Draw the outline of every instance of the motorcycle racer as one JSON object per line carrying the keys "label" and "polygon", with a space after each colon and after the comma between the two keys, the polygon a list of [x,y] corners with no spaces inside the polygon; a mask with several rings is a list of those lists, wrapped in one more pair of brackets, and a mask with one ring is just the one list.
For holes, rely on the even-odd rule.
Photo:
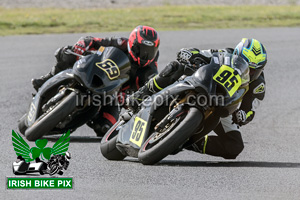
{"label": "motorcycle racer", "polygon": [[[209,126],[202,131],[207,136],[199,138],[195,134],[185,146],[186,149],[205,154],[222,157],[226,159],[235,159],[242,151],[244,147],[243,141],[239,127],[247,124],[253,120],[256,110],[260,102],[264,99],[265,91],[265,82],[263,70],[267,62],[267,55],[265,47],[256,39],[243,38],[241,42],[233,49],[229,48],[217,50],[200,50],[195,48],[185,49],[181,49],[177,54],[177,61],[172,61],[156,76],[148,81],[148,83],[127,99],[128,106],[134,109],[137,107],[139,102],[147,96],[151,95],[159,91],[178,80],[183,75],[191,75],[189,68],[198,68],[210,62],[212,58],[217,58],[212,55],[219,52],[219,57],[222,58],[223,53],[227,53],[241,56],[249,65],[249,70],[250,80],[249,89],[245,95],[239,108],[232,115],[219,119],[213,119]],[[218,135],[216,136],[207,135],[212,130]],[[226,57],[224,62],[226,64]]]}
{"label": "motorcycle racer", "polygon": [[66,152],[65,155],[60,154],[58,155],[52,155],[47,164],[47,170],[46,172],[52,176],[53,175],[56,173],[60,175],[63,175],[63,171],[67,169],[69,165],[71,157],[71,154],[68,152]]}
{"label": "motorcycle racer", "polygon": [[[68,46],[57,49],[55,53],[56,62],[49,73],[37,79],[32,79],[33,87],[37,90],[49,79],[58,73],[69,68],[72,68],[78,57],[65,52],[70,49],[74,52],[81,55],[85,55],[87,51],[97,50],[101,46],[107,47],[112,46],[118,48],[128,55],[128,57],[131,63],[130,78],[123,86],[121,90],[122,94],[121,99],[124,99],[125,93],[133,92],[137,90],[147,82],[152,77],[158,73],[157,68],[157,62],[159,55],[158,47],[160,43],[160,39],[157,31],[153,27],[139,25],[130,33],[129,38],[121,37],[116,37],[98,38],[90,36],[82,37],[72,46]],[[116,122],[119,112],[118,106],[114,105],[103,107],[94,119],[87,124],[95,131],[98,136],[104,135],[109,128]]]}

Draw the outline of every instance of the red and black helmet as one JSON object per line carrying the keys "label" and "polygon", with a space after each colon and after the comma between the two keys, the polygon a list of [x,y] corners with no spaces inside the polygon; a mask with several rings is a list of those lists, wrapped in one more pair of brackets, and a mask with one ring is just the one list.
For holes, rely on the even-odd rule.
{"label": "red and black helmet", "polygon": [[140,25],[135,28],[131,33],[128,40],[128,51],[134,61],[138,63],[138,65],[142,67],[146,66],[152,62],[156,56],[158,51],[159,43],[160,45],[160,40],[159,36],[157,32],[154,28],[147,26],[142,26]]}

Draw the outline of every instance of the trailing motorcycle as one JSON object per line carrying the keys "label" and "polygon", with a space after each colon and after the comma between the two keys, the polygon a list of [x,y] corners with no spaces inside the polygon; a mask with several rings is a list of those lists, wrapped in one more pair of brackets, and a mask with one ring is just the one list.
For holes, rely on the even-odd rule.
{"label": "trailing motorcycle", "polygon": [[200,67],[193,75],[175,83],[148,98],[141,103],[138,112],[134,112],[130,110],[121,115],[118,121],[106,134],[102,139],[100,146],[102,155],[109,160],[122,160],[127,156],[136,157],[142,163],[148,165],[155,164],[170,154],[177,152],[188,143],[190,138],[195,135],[202,137],[204,133],[202,131],[214,118],[217,124],[219,119],[233,113],[238,107],[245,93],[247,92],[249,83],[249,73],[248,64],[239,56],[233,54],[233,61],[230,65],[228,62],[232,55],[225,55],[219,53],[215,54],[210,64]]}
{"label": "trailing motorcycle", "polygon": [[79,55],[71,51],[66,52],[81,57],[74,65],[72,69],[68,69],[57,74],[43,84],[33,98],[29,110],[18,122],[18,126],[21,133],[25,135],[28,140],[32,141],[48,134],[56,134],[63,133],[68,131],[73,132],[74,130],[92,119],[102,107],[110,103],[108,100],[105,105],[103,99],[108,95],[114,95],[129,78],[128,72],[131,66],[128,58],[126,54],[117,48],[113,47],[100,47],[98,51],[85,56]]}

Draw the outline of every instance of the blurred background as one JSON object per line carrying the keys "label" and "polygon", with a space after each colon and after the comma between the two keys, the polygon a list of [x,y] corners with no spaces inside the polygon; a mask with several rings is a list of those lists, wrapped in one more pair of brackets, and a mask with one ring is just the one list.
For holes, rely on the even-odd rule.
{"label": "blurred background", "polygon": [[44,7],[77,8],[109,8],[124,7],[147,6],[152,6],[175,5],[300,5],[300,0],[247,0],[249,1],[241,0],[209,0],[211,1],[203,0],[183,0],[185,1],[179,0],[62,0],[54,0],[50,1],[38,0],[13,0],[15,1],[7,0],[0,0],[0,7],[11,8],[38,7],[39,8]]}
{"label": "blurred background", "polygon": [[106,32],[117,31],[131,31],[131,29],[139,24],[145,24],[155,27],[158,31],[167,30],[215,29],[222,28],[246,28],[269,27],[291,27],[300,26],[300,0],[251,0],[247,1],[239,0],[232,1],[228,0],[213,0],[209,1],[205,0],[157,0],[155,1],[147,0],[53,0],[49,1],[41,0],[0,0],[0,36],[9,35],[32,34],[57,33]]}

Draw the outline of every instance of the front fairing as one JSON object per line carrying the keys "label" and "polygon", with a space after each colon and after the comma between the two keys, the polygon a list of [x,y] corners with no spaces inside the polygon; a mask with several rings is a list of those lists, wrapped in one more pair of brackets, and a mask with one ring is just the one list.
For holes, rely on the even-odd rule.
{"label": "front fairing", "polygon": [[[220,112],[222,116],[227,116],[239,107],[241,100],[248,90],[249,80],[249,73],[248,64],[240,57],[236,56],[231,59],[232,55],[227,55],[227,59],[224,59],[224,54],[219,60],[220,54],[219,57],[215,57],[209,65],[206,65],[197,70],[194,75],[185,79],[187,81],[196,87],[196,92],[203,94],[207,97],[209,107],[214,107],[216,111]],[[227,62],[228,66],[221,62],[224,60],[232,60],[232,62]]]}
{"label": "front fairing", "polygon": [[39,115],[41,106],[42,100],[51,90],[55,89],[55,92],[57,87],[68,82],[72,82],[74,78],[74,74],[73,74],[71,69],[67,69],[57,74],[45,82],[40,88],[33,98],[31,105],[30,103],[30,108],[26,119],[26,123],[28,127],[32,125],[35,121]]}
{"label": "front fairing", "polygon": [[131,119],[126,123],[120,127],[119,128],[119,132],[117,140],[117,147],[120,151],[129,156],[136,157],[141,146],[148,137],[149,130],[151,125],[152,116],[150,112],[151,107],[143,107],[137,114],[133,115]]}
{"label": "front fairing", "polygon": [[[242,97],[248,89],[249,79],[249,72],[248,65],[241,57],[235,57],[230,65],[229,61],[227,66],[219,62],[212,61],[209,65],[206,65],[197,70],[194,75],[185,79],[200,90],[204,91],[208,97],[216,97],[212,99],[220,100],[222,96],[222,104],[216,101],[212,102],[212,106],[226,106],[236,101]],[[231,59],[232,55],[228,55],[228,60]],[[215,58],[211,60],[216,60]]]}
{"label": "front fairing", "polygon": [[181,81],[173,84],[158,93],[155,94],[143,101],[140,111],[134,115],[127,123],[123,125],[119,128],[119,132],[117,140],[117,148],[124,154],[134,157],[137,157],[137,154],[141,146],[144,142],[149,136],[149,132],[154,112],[159,107],[163,105],[169,97],[173,95],[175,96],[180,93],[186,91],[196,89],[192,85],[187,82]]}
{"label": "front fairing", "polygon": [[74,64],[73,71],[75,78],[91,91],[98,94],[111,94],[119,89],[125,82],[129,80],[130,61],[125,53],[119,49],[114,47],[106,47],[101,55],[97,54],[92,54],[84,57],[79,60]]}

